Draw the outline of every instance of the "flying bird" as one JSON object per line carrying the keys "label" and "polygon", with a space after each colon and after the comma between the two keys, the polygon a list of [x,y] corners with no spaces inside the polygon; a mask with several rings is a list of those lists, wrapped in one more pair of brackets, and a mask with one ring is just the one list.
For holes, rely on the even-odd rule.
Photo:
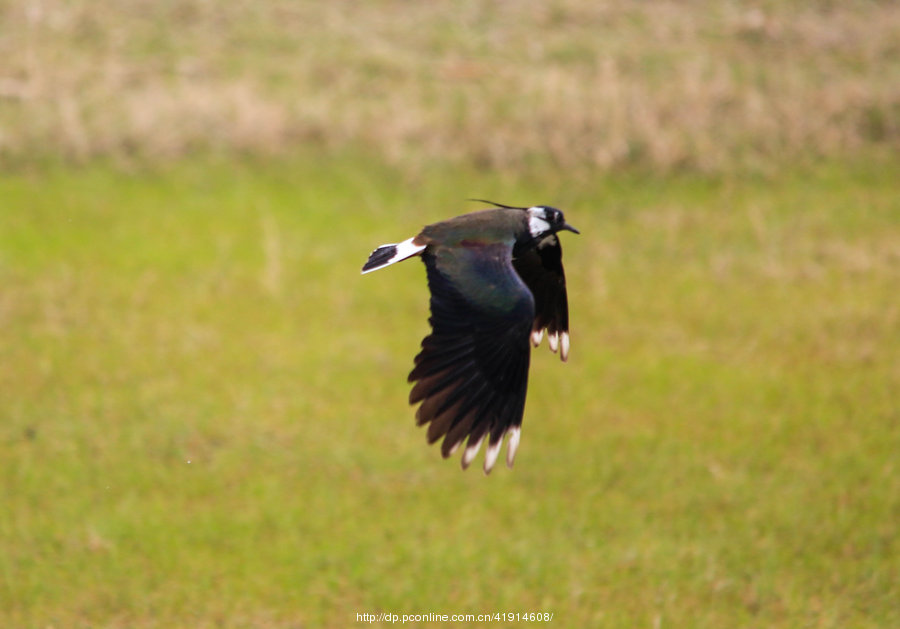
{"label": "flying bird", "polygon": [[580,232],[566,222],[561,210],[548,206],[515,207],[478,199],[495,207],[428,225],[417,235],[399,243],[382,245],[373,251],[361,271],[365,274],[417,255],[425,264],[429,289],[432,333],[424,338],[407,381],[414,384],[409,396],[409,404],[420,404],[416,413],[417,426],[428,424],[427,439],[430,444],[442,438],[441,453],[447,459],[466,441],[461,463],[465,470],[476,456],[484,440],[488,440],[483,469],[488,474],[496,462],[504,437],[509,434],[506,461],[511,468],[517,451],[526,395],[531,343],[537,348],[546,329],[550,349],[566,361],[570,350],[567,293],[558,231]]}

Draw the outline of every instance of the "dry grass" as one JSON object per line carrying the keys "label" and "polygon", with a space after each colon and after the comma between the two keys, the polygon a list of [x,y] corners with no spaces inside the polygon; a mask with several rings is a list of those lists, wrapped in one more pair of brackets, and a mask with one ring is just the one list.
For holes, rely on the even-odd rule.
{"label": "dry grass", "polygon": [[896,148],[900,139],[900,5],[892,2],[621,2],[557,1],[412,3],[389,0],[350,4],[272,0],[260,3],[167,2],[30,0],[0,3],[0,162],[8,166],[50,159],[81,162],[97,158],[156,160],[208,150],[264,155],[292,152],[302,144],[328,148],[358,145],[404,164],[438,155],[475,164],[504,167],[545,160],[567,167],[613,168],[634,165],[665,170],[688,168],[713,172],[738,168],[771,169],[793,161],[851,156],[873,146]]}

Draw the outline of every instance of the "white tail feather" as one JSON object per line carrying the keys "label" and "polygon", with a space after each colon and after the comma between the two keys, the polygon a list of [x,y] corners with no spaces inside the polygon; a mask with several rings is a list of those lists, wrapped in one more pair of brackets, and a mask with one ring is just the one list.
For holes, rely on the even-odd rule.
{"label": "white tail feather", "polygon": [[[362,270],[362,275],[385,267],[413,256],[419,254],[425,249],[426,245],[414,244],[415,236],[397,244],[385,244],[375,249],[370,256],[369,260]],[[382,262],[378,262],[369,268],[366,268],[374,258],[378,257],[379,252],[387,249],[393,249],[392,254]],[[385,250],[384,255],[388,254]]]}

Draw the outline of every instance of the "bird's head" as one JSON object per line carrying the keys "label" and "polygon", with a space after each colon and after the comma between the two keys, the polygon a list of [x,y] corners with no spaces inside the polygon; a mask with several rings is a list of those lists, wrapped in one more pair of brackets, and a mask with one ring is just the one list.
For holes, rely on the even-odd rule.
{"label": "bird's head", "polygon": [[526,209],[529,230],[533,238],[540,240],[559,231],[566,230],[577,234],[581,233],[566,222],[563,213],[558,209],[548,206],[534,206]]}

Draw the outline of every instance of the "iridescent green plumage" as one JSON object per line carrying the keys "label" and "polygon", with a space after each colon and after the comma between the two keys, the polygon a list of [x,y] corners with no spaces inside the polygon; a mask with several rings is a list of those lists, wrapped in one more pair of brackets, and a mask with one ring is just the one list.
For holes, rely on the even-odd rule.
{"label": "iridescent green plumage", "polygon": [[427,436],[430,443],[443,438],[442,455],[448,457],[466,440],[462,464],[466,468],[486,438],[488,442],[484,468],[489,473],[495,462],[504,436],[508,434],[507,463],[511,467],[518,444],[526,393],[530,358],[529,336],[536,346],[545,327],[548,331],[551,349],[561,348],[564,361],[568,352],[568,310],[558,230],[577,231],[566,223],[560,210],[546,206],[519,208],[501,206],[428,225],[416,236],[397,245],[385,245],[376,249],[362,269],[365,273],[418,254],[426,265],[429,288],[432,332],[424,340],[408,380],[414,384],[409,397],[412,404],[421,403],[416,414],[417,424],[428,424]]}

